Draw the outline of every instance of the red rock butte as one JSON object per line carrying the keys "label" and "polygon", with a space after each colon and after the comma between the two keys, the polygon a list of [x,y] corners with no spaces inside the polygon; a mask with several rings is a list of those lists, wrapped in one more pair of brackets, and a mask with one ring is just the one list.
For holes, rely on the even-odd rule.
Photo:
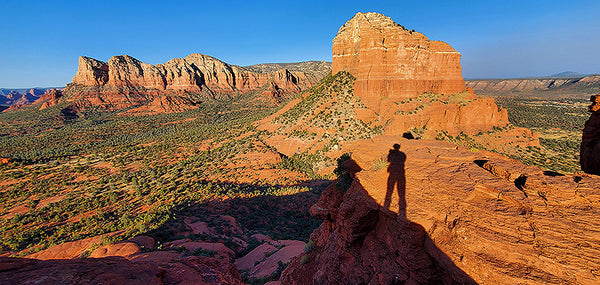
{"label": "red rock butte", "polygon": [[243,92],[256,90],[266,85],[275,93],[279,91],[298,92],[310,86],[319,79],[303,72],[282,69],[269,73],[263,73],[253,72],[242,67],[231,65],[212,57],[196,53],[183,58],[173,59],[163,64],[152,65],[138,60],[128,55],[114,56],[107,63],[87,57],[81,56],[79,60],[79,67],[76,75],[73,79],[73,83],[89,86],[140,87],[159,90],[174,90],[191,92],[228,93]]}
{"label": "red rock butte", "polygon": [[364,103],[372,109],[379,109],[380,98],[388,98],[396,102],[404,99],[413,98],[423,93],[454,94],[465,90],[465,83],[461,75],[460,54],[448,44],[440,41],[431,41],[424,35],[415,31],[411,31],[396,23],[388,17],[377,13],[358,13],[343,25],[334,39],[332,48],[333,52],[332,70],[333,74],[343,70],[350,72],[356,78],[355,85],[355,94],[361,98]]}

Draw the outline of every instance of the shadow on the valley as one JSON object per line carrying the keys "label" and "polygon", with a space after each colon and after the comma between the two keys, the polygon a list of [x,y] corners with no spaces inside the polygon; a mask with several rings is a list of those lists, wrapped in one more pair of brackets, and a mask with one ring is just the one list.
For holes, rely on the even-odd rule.
{"label": "shadow on the valley", "polygon": [[[323,222],[309,215],[309,208],[318,201],[321,193],[332,181],[326,180],[313,180],[290,186],[242,184],[222,182],[200,181],[198,189],[192,190],[201,193],[199,199],[186,199],[174,206],[170,211],[171,218],[156,229],[146,233],[161,242],[171,241],[188,237],[190,229],[184,223],[185,217],[192,217],[197,220],[206,222],[208,226],[216,229],[217,233],[229,236],[237,236],[235,233],[226,232],[228,227],[222,225],[222,221],[219,216],[226,215],[235,218],[247,236],[257,233],[267,234],[274,239],[291,239],[308,241],[309,235]],[[290,189],[291,194],[285,190]],[[239,196],[248,196],[243,198]]]}

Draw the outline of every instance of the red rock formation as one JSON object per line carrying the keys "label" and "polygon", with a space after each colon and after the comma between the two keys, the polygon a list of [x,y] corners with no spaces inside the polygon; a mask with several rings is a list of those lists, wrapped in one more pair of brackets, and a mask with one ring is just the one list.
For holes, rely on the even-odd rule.
{"label": "red rock formation", "polygon": [[71,84],[65,90],[65,100],[72,103],[73,109],[77,110],[94,106],[112,110],[134,107],[139,107],[128,110],[126,114],[142,114],[172,112],[179,112],[196,108],[199,101],[209,98],[225,99],[240,93],[258,91],[265,94],[267,100],[278,100],[282,97],[299,92],[311,86],[320,80],[319,73],[309,71],[305,72],[282,69],[269,73],[253,72],[242,67],[227,64],[215,58],[200,54],[192,54],[184,58],[173,59],[163,64],[150,65],[127,55],[114,56],[106,63],[86,57],[80,57],[78,71]]}
{"label": "red rock formation", "polygon": [[[600,264],[599,214],[594,204],[600,194],[600,178],[592,176],[560,175],[522,164],[502,156],[487,152],[472,152],[445,142],[421,140],[403,140],[399,137],[381,136],[373,139],[355,142],[350,150],[355,164],[353,179],[337,181],[323,193],[318,203],[311,207],[311,214],[325,221],[310,237],[315,244],[314,250],[293,260],[290,266],[282,273],[282,284],[570,284],[599,284],[600,278],[595,272]],[[407,158],[404,165],[405,187],[390,187],[391,166],[382,164],[394,143],[399,143]]]}
{"label": "red rock formation", "polygon": [[427,92],[442,94],[451,94],[465,91],[465,84],[461,74],[460,54],[449,45],[439,41],[430,41],[423,34],[408,30],[392,21],[389,17],[375,13],[358,13],[342,26],[333,41],[333,51],[332,74],[342,70],[348,71],[356,77],[355,92],[369,108],[379,112],[381,99],[387,98],[395,102],[414,97]]}
{"label": "red rock formation", "polygon": [[432,133],[443,131],[456,135],[462,132],[469,135],[488,130],[495,126],[504,128],[508,123],[507,111],[498,107],[492,99],[478,98],[471,90],[467,90],[461,74],[460,54],[449,45],[439,41],[431,41],[421,33],[410,31],[392,21],[389,17],[375,13],[358,13],[342,26],[333,41],[333,51],[332,74],[345,70],[355,77],[353,92],[370,111],[358,110],[367,123],[378,121],[383,126],[387,134],[395,135],[414,129],[425,129]]}
{"label": "red rock formation", "polygon": [[113,257],[81,259],[40,260],[20,258],[0,257],[0,284],[138,284],[142,285],[159,284],[243,284],[235,266],[226,261],[205,257],[197,257],[193,256],[179,259],[170,259],[166,261],[147,259],[143,259],[136,261],[129,261],[122,257]]}
{"label": "red rock formation", "polygon": [[148,89],[165,90],[176,90],[190,92],[199,92],[203,91],[215,94],[253,91],[267,85],[273,85],[276,89],[291,92],[297,92],[314,84],[319,79],[298,71],[289,71],[285,69],[270,73],[262,73],[252,72],[241,67],[230,65],[212,57],[200,54],[192,54],[184,58],[179,58],[171,60],[163,64],[151,65],[140,61],[128,55],[114,56],[106,63],[86,57],[80,57],[78,72],[73,79],[73,83],[89,86],[143,87]]}
{"label": "red rock formation", "polygon": [[599,95],[591,96],[591,100],[592,104],[589,107],[590,112],[592,113],[590,117],[586,122],[583,131],[582,140],[580,148],[580,160],[581,168],[584,172],[592,174],[600,175],[600,93]]}
{"label": "red rock formation", "polygon": [[37,100],[32,103],[35,104],[41,103],[40,110],[56,105],[59,101],[59,100],[62,96],[62,91],[60,90],[54,89],[50,89],[45,91],[45,93],[40,96]]}
{"label": "red rock formation", "polygon": [[98,60],[83,56],[79,57],[79,65],[77,73],[73,81],[74,83],[86,85],[100,85],[105,84],[108,80],[108,65],[104,62]]}

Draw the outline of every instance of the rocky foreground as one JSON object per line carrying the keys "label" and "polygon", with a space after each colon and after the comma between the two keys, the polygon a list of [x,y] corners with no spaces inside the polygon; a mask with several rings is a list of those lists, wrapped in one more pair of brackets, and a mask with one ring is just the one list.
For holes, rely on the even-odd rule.
{"label": "rocky foreground", "polygon": [[[323,224],[310,236],[316,247],[311,252],[296,258],[282,274],[283,284],[594,284],[600,283],[600,225],[598,205],[600,201],[600,177],[584,175],[563,175],[528,166],[502,156],[482,151],[473,152],[445,142],[420,140],[404,140],[398,137],[382,136],[369,140],[356,142],[345,151],[352,153],[351,159],[343,164],[352,177],[350,182],[337,181],[324,192],[319,202],[311,207],[311,213],[323,220]],[[398,142],[401,146],[400,150],[407,156],[402,172],[394,171],[387,161],[392,146]],[[405,181],[398,186],[389,181]],[[404,173],[405,177],[393,178],[399,173]]]}
{"label": "rocky foreground", "polygon": [[[64,243],[30,255],[25,258],[0,257],[0,284],[243,284],[241,273],[250,281],[263,283],[277,277],[282,270],[281,265],[289,263],[291,259],[304,251],[305,242],[293,240],[274,240],[263,234],[245,235],[237,221],[229,216],[216,216],[224,229],[229,235],[220,234],[205,222],[195,217],[185,217],[183,231],[177,234],[182,238],[163,243],[157,242],[150,236],[138,236],[128,240],[114,243],[106,243],[107,238],[118,236],[124,232],[116,232],[72,242]],[[252,247],[248,243],[255,243]]]}

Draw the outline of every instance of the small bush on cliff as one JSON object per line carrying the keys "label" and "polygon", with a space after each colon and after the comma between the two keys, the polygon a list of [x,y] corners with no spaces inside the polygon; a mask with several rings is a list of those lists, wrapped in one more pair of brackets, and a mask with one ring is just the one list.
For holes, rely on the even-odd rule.
{"label": "small bush on cliff", "polygon": [[305,245],[303,252],[304,250],[304,253],[308,253],[312,252],[315,248],[315,245],[313,241],[312,240],[308,240],[310,241]]}

